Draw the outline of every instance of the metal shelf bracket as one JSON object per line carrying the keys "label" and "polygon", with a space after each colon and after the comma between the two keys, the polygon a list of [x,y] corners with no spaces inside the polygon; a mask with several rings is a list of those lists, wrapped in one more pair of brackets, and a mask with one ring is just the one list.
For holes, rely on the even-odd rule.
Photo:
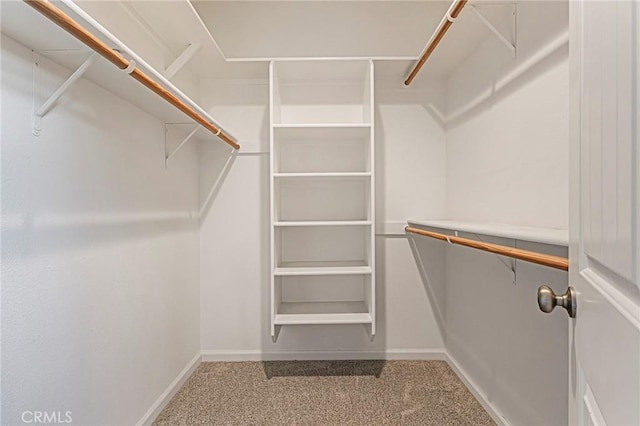
{"label": "metal shelf bracket", "polygon": [[[517,263],[515,258],[509,259],[509,262],[501,257],[499,254],[494,254],[497,259],[512,273],[512,278],[513,280],[512,282],[515,286],[517,283],[517,269],[516,271]],[[474,235],[478,241],[485,242],[478,234],[474,233],[471,235]],[[517,240],[514,239],[514,248],[517,248]],[[455,235],[458,236],[458,231],[455,231]]]}
{"label": "metal shelf bracket", "polygon": [[[190,140],[191,140],[194,135],[200,130],[202,126],[198,125],[183,139],[173,151],[169,152],[167,141],[167,135],[169,131],[169,127],[168,126],[172,123],[166,123],[165,126],[165,168],[167,168],[169,160],[172,157]],[[175,123],[178,124],[180,123]]]}
{"label": "metal shelf bracket", "polygon": [[171,78],[186,65],[193,56],[197,53],[201,46],[199,43],[192,43],[194,44],[189,44],[185,50],[170,64],[166,67],[165,72],[166,78]]}
{"label": "metal shelf bracket", "polygon": [[[470,8],[481,23],[485,25],[496,37],[509,51],[512,57],[516,57],[516,43],[510,41],[488,20],[478,9],[477,5],[471,4]],[[517,5],[512,3],[513,10],[512,14],[513,24],[513,29],[514,39],[515,41],[516,26]]]}
{"label": "metal shelf bracket", "polygon": [[34,73],[33,77],[34,81],[34,104],[33,129],[33,134],[36,136],[40,136],[41,130],[41,120],[53,107],[57,101],[76,81],[80,79],[93,63],[96,59],[98,55],[94,52],[85,60],[71,76],[67,78],[41,106],[37,106],[36,86],[39,82],[40,65],[39,60],[39,55],[34,53],[34,61],[33,65]]}

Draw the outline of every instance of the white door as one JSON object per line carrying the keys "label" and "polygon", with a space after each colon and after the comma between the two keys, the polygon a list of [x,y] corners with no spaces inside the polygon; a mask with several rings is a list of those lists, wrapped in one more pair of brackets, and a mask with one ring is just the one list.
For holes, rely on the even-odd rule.
{"label": "white door", "polygon": [[640,425],[640,347],[639,226],[638,214],[640,199],[638,177],[640,170],[639,137],[639,91],[638,32],[640,5],[635,1],[570,1],[572,114],[571,170],[570,257],[569,285],[575,288],[577,295],[577,317],[570,322],[570,349],[569,418],[571,424],[588,425]]}

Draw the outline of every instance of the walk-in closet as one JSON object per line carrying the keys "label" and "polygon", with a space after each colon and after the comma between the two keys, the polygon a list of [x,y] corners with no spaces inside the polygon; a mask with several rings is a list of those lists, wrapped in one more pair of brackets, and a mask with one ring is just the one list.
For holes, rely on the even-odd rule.
{"label": "walk-in closet", "polygon": [[0,398],[0,424],[139,425],[581,425],[640,426],[640,4],[624,0],[4,0],[0,2]]}

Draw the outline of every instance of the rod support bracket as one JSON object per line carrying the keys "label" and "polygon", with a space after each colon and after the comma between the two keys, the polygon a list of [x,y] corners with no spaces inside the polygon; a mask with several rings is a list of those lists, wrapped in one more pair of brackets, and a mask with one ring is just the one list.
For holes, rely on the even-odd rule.
{"label": "rod support bracket", "polygon": [[130,60],[128,65],[126,68],[122,69],[122,71],[129,75],[133,72],[136,67],[137,64],[136,63],[134,60]]}

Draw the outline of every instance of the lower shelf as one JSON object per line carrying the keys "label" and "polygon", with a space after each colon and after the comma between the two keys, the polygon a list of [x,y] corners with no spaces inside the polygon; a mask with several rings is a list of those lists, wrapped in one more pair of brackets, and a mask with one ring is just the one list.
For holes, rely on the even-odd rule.
{"label": "lower shelf", "polygon": [[301,325],[324,324],[372,324],[372,316],[367,311],[365,304],[361,302],[283,302],[280,305],[274,321],[274,325]]}
{"label": "lower shelf", "polygon": [[284,262],[274,269],[274,276],[309,276],[332,275],[367,275],[372,273],[372,267],[365,265],[365,261],[356,262]]}

